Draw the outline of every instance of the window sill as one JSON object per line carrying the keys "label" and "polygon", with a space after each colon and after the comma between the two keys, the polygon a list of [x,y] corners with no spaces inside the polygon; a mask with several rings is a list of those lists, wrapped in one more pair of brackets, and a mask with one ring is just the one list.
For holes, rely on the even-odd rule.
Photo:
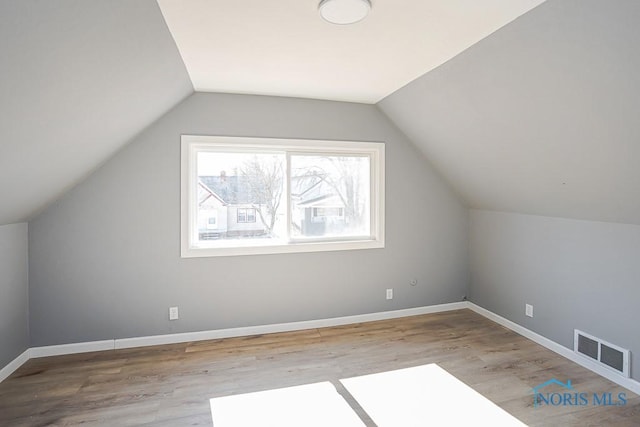
{"label": "window sill", "polygon": [[299,253],[370,249],[379,249],[384,248],[384,241],[380,240],[350,240],[352,241],[312,242],[286,243],[258,245],[256,243],[240,245],[233,247],[225,246],[227,247],[202,246],[196,247],[183,247],[181,253],[182,258],[208,257],[250,255],[265,255],[276,254]]}

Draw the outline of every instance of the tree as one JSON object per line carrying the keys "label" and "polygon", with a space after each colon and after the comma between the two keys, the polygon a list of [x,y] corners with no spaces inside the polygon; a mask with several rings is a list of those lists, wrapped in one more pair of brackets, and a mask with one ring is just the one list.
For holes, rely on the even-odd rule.
{"label": "tree", "polygon": [[293,173],[298,183],[299,190],[308,192],[308,189],[324,187],[339,198],[344,206],[346,223],[356,230],[364,223],[366,208],[366,197],[363,193],[368,186],[362,184],[363,177],[359,170],[361,162],[364,158],[351,156],[313,156],[313,164],[307,161],[301,161]]}
{"label": "tree", "polygon": [[333,156],[327,158],[337,174],[328,174],[327,181],[330,186],[334,188],[345,206],[345,216],[347,223],[358,226],[362,223],[364,216],[365,204],[361,192],[362,186],[360,173],[354,173],[358,165],[358,163],[362,158],[357,157]]}
{"label": "tree", "polygon": [[275,156],[269,157],[262,154],[259,158],[257,155],[244,162],[240,169],[240,173],[247,186],[249,203],[255,208],[259,218],[264,227],[266,232],[270,237],[274,237],[274,230],[277,220],[277,216],[280,206],[284,187],[283,184],[284,177],[283,166],[283,159],[279,156]]}

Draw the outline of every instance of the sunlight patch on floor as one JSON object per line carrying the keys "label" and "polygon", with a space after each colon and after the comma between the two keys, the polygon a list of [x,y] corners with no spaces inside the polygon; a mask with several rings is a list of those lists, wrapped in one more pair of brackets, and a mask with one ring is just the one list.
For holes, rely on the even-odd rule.
{"label": "sunlight patch on floor", "polygon": [[339,380],[379,427],[422,427],[426,425],[441,426],[460,426],[489,425],[493,427],[504,426],[524,426],[526,425],[434,363],[420,366]]}
{"label": "sunlight patch on floor", "polygon": [[[430,364],[339,380],[378,427],[422,427],[426,425],[441,426],[488,425],[495,427],[521,427],[526,425],[437,365]],[[251,393],[227,396],[210,399],[213,427],[243,427],[250,426],[273,427],[325,427],[329,426],[350,427],[364,427],[364,423],[329,381]]]}
{"label": "sunlight patch on floor", "polygon": [[214,427],[245,427],[250,426],[273,427],[325,427],[329,426],[352,427],[365,427],[365,425],[329,381],[311,384],[216,398],[210,399],[211,409]]}

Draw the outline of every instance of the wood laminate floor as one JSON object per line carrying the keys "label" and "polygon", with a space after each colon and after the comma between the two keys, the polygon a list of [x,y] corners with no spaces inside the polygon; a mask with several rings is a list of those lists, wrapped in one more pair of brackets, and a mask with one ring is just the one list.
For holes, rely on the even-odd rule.
{"label": "wood laminate floor", "polygon": [[[31,359],[0,384],[0,426],[91,425],[121,426],[130,425],[168,426],[212,425],[209,398],[330,380],[369,426],[375,425],[340,384],[339,379],[431,363],[437,364],[530,426],[640,426],[640,397],[527,339],[467,309],[456,311],[321,329],[151,347]],[[533,407],[533,387],[552,378],[564,381],[570,379],[576,391],[588,393],[626,393],[628,400],[626,406],[549,406]]]}

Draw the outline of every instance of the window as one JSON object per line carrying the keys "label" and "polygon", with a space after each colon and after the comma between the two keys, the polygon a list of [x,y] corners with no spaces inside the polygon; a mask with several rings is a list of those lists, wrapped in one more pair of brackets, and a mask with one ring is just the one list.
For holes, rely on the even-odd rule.
{"label": "window", "polygon": [[384,143],[199,136],[182,135],[182,257],[262,254],[379,248],[384,247]]}
{"label": "window", "polygon": [[313,217],[319,220],[324,220],[328,217],[344,217],[344,208],[340,207],[326,208],[320,207],[318,208],[313,208]]}
{"label": "window", "polygon": [[237,211],[237,222],[240,223],[255,223],[256,221],[256,215],[255,208],[238,208]]}

